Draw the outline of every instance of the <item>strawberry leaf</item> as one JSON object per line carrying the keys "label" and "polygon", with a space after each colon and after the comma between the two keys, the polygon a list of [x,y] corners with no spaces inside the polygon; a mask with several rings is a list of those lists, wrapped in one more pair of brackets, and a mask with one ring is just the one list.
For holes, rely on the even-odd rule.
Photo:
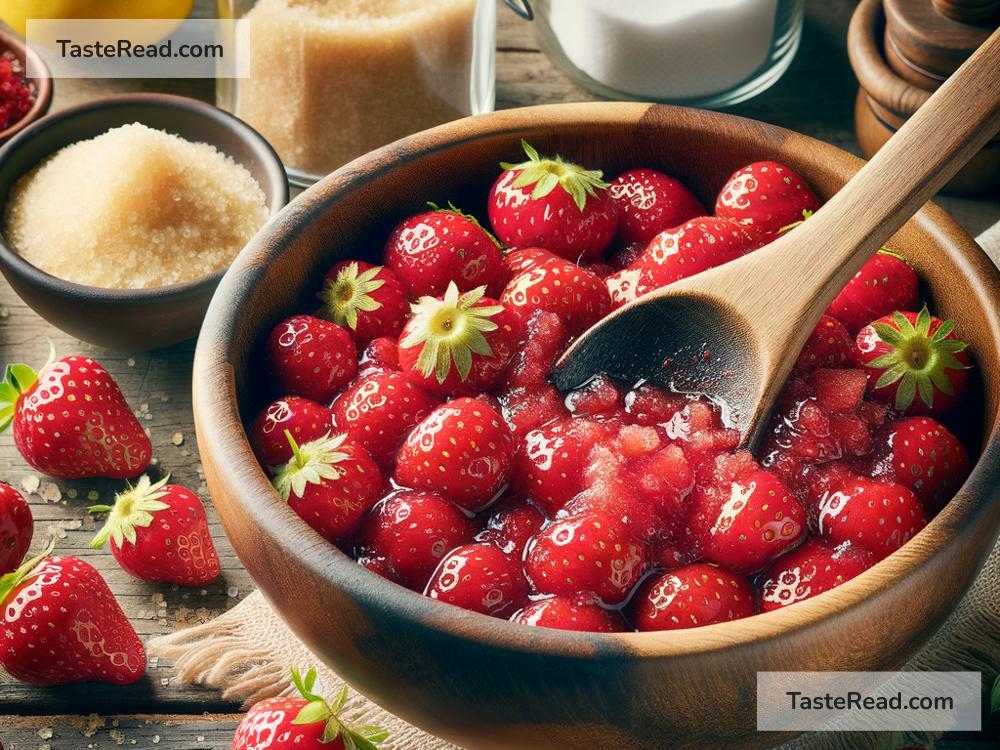
{"label": "strawberry leaf", "polygon": [[0,607],[4,606],[13,591],[30,576],[34,569],[50,555],[55,545],[55,537],[52,536],[44,549],[35,556],[25,561],[15,570],[0,577]]}
{"label": "strawberry leaf", "polygon": [[887,344],[894,347],[898,347],[904,343],[905,339],[899,330],[885,323],[877,322],[871,324],[875,332],[882,341]]}
{"label": "strawberry leaf", "polygon": [[296,725],[312,724],[328,720],[332,715],[330,708],[326,702],[321,699],[309,703],[302,708],[292,722]]}
{"label": "strawberry leaf", "polygon": [[339,480],[345,473],[344,469],[338,465],[351,457],[340,449],[346,438],[346,433],[332,435],[328,432],[322,437],[298,447],[289,431],[285,430],[285,435],[293,450],[293,456],[285,465],[269,468],[273,476],[272,484],[287,503],[293,493],[296,497],[302,497],[308,485]]}
{"label": "strawberry leaf", "polygon": [[916,379],[911,372],[906,372],[902,377],[896,392],[895,405],[898,410],[902,411],[908,408],[914,400],[916,393]]}

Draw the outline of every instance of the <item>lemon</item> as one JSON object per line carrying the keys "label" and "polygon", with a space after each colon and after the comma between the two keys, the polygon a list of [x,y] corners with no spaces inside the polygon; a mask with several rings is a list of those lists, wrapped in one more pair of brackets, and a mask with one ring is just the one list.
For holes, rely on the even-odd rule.
{"label": "lemon", "polygon": [[67,18],[120,19],[140,18],[157,19],[186,18],[192,9],[194,0],[145,0],[141,3],[137,3],[132,0],[49,0],[42,2],[35,0],[0,0],[0,19],[22,36],[26,33],[26,22],[27,18],[52,19]]}

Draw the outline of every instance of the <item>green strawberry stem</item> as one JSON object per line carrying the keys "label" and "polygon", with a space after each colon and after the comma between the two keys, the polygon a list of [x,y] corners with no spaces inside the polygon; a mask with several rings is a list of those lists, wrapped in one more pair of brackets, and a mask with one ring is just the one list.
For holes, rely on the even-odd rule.
{"label": "green strawberry stem", "polygon": [[802,214],[802,219],[801,219],[778,229],[778,234],[783,234],[800,225],[810,218],[814,212],[808,209],[803,209]]}
{"label": "green strawberry stem", "polygon": [[330,743],[340,738],[346,750],[377,750],[377,744],[388,738],[389,733],[381,728],[369,725],[355,728],[344,722],[341,716],[349,694],[346,685],[338,694],[332,703],[328,703],[324,698],[314,692],[317,674],[315,669],[310,669],[304,677],[296,666],[291,671],[293,684],[299,693],[308,703],[300,711],[292,723],[296,725],[306,725],[324,722],[325,726],[319,743]]}
{"label": "green strawberry stem", "polygon": [[306,465],[307,459],[297,442],[289,430],[285,429],[283,433],[293,453],[293,457],[297,468],[301,469]]}
{"label": "green strawberry stem", "polygon": [[529,160],[516,164],[502,162],[501,167],[506,170],[514,170],[520,172],[512,184],[513,188],[534,187],[530,198],[539,199],[548,195],[558,186],[571,196],[581,213],[585,210],[587,197],[597,197],[597,190],[606,190],[610,184],[602,180],[603,172],[599,170],[587,170],[575,164],[564,161],[561,157],[549,158],[542,158],[535,149],[522,139],[521,144]]}
{"label": "green strawberry stem", "polygon": [[[38,379],[38,372],[26,364],[10,364],[6,366],[3,378],[0,382],[0,433],[6,430],[13,420],[16,411],[17,403],[21,396],[32,388]],[[52,341],[48,339],[49,347],[49,357],[41,369],[43,370],[55,361],[56,351]]]}
{"label": "green strawberry stem", "polygon": [[344,474],[343,470],[338,464],[348,459],[349,455],[341,450],[346,434],[332,435],[328,432],[323,437],[299,446],[290,432],[285,429],[284,434],[293,452],[292,458],[285,465],[269,468],[273,475],[272,484],[287,503],[293,493],[296,497],[302,497],[308,485],[338,479]]}
{"label": "green strawberry stem", "polygon": [[111,538],[120,549],[126,539],[133,545],[136,541],[136,527],[145,528],[151,525],[155,513],[170,507],[159,499],[166,495],[165,486],[169,479],[169,473],[156,483],[151,483],[148,476],[143,475],[134,486],[128,484],[126,490],[117,494],[113,505],[95,505],[88,508],[88,513],[110,513],[104,525],[90,543],[90,548],[99,549]]}
{"label": "green strawberry stem", "polygon": [[382,304],[369,295],[386,284],[384,280],[375,278],[382,270],[382,266],[375,266],[360,273],[358,263],[352,262],[341,269],[333,282],[325,286],[318,296],[324,302],[324,310],[335,323],[356,330],[359,312],[372,312],[381,308]]}
{"label": "green strawberry stem", "polygon": [[15,570],[0,577],[0,607],[3,607],[11,594],[30,574],[40,563],[50,555],[55,546],[55,536],[52,536],[44,549],[37,555],[25,561]]}

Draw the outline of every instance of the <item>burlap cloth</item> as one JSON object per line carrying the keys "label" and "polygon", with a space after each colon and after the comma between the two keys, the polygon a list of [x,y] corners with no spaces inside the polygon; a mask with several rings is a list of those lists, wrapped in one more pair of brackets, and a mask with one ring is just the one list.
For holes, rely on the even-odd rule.
{"label": "burlap cloth", "polygon": [[[290,631],[259,591],[253,593],[231,610],[208,623],[155,639],[148,644],[149,654],[172,660],[180,681],[220,690],[224,698],[250,705],[262,699],[291,691],[289,667],[317,665],[324,693],[334,695],[344,682],[322,664]],[[906,671],[934,671],[967,670],[983,672],[984,690],[990,687],[1000,668],[1000,547],[999,543],[972,587],[951,616],[920,653],[902,668]],[[380,726],[390,731],[390,739],[382,746],[387,750],[461,750],[452,744],[428,734],[399,719],[355,691],[348,703],[348,713],[364,723]],[[935,735],[884,732],[876,733],[807,734],[781,746],[780,750],[883,750],[911,744],[933,746]],[[977,238],[995,261],[1000,260],[1000,223]]]}

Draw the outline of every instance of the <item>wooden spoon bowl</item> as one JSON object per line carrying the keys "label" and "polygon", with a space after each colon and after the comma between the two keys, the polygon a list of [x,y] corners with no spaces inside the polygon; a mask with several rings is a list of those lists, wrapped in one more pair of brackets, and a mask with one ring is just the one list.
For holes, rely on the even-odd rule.
{"label": "wooden spoon bowl", "polygon": [[918,268],[935,311],[958,320],[977,362],[966,442],[979,457],[971,476],[952,502],[909,544],[865,573],[832,591],[780,611],[702,628],[662,633],[601,635],[527,628],[441,604],[384,581],[326,543],[278,498],[252,454],[242,426],[270,397],[261,360],[262,341],[279,318],[312,305],[321,274],[336,261],[361,255],[376,258],[394,222],[423,208],[425,200],[450,200],[480,216],[499,161],[517,156],[522,136],[539,148],[614,173],[637,165],[659,168],[689,184],[709,206],[729,173],[751,161],[775,158],[799,172],[825,200],[838,190],[863,163],[853,156],[803,135],[723,114],[659,106],[599,103],[562,105],[507,111],[452,123],[390,145],[344,167],[300,196],[247,247],[221,282],[199,339],[194,376],[195,418],[206,477],[229,538],[258,584],[297,635],[359,690],[405,719],[468,748],[652,748],[764,747],[786,738],[755,732],[756,673],[761,670],[877,670],[898,668],[924,644],[962,597],[993,546],[1000,524],[1000,275],[979,247],[941,209],[928,204],[892,241]]}

